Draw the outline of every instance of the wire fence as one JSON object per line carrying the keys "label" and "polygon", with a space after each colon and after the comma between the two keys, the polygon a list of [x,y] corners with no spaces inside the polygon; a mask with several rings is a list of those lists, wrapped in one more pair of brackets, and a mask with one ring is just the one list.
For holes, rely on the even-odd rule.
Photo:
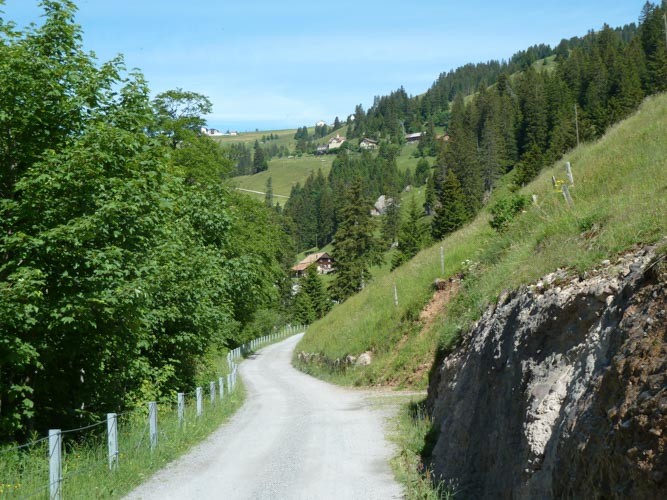
{"label": "wire fence", "polygon": [[290,325],[280,331],[250,341],[229,352],[227,356],[227,371],[205,387],[198,387],[189,393],[177,393],[177,400],[159,403],[152,402],[122,413],[108,413],[106,419],[73,429],[51,429],[48,435],[23,444],[0,448],[0,498],[42,498],[56,500],[67,498],[95,498],[103,496],[116,496],[124,487],[106,479],[118,474],[119,468],[131,484],[140,484],[152,472],[192,444],[204,438],[220,419],[221,414],[231,414],[239,402],[237,391],[237,361],[251,354],[260,348],[302,331],[303,327]]}

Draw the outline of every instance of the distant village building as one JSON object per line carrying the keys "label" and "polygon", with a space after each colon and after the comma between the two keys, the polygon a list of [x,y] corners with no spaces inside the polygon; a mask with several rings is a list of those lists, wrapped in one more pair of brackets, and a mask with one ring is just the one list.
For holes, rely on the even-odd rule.
{"label": "distant village building", "polygon": [[407,143],[411,143],[418,142],[421,138],[422,134],[423,133],[419,132],[417,133],[407,134],[405,135],[405,139]]}
{"label": "distant village building", "polygon": [[342,137],[338,134],[328,142],[328,151],[331,151],[339,149],[343,144],[346,140],[346,138]]}
{"label": "distant village building", "polygon": [[374,140],[368,138],[364,138],[360,143],[359,148],[365,150],[373,150],[377,149],[378,145],[378,142]]}
{"label": "distant village building", "polygon": [[316,123],[316,127],[322,127],[326,125],[326,122],[322,120],[321,120]]}
{"label": "distant village building", "polygon": [[295,276],[299,278],[304,276],[308,268],[313,265],[317,265],[317,270],[319,274],[327,274],[335,271],[334,264],[334,259],[326,252],[312,253],[306,257],[296,265],[291,268],[295,275]]}
{"label": "distant village building", "polygon": [[223,133],[216,129],[212,128],[201,127],[200,131],[203,135],[212,136],[220,136],[224,135]]}

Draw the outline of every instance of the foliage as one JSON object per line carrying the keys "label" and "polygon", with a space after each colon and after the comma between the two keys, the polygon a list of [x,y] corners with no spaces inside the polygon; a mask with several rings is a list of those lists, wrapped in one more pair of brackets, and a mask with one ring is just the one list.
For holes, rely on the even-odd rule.
{"label": "foliage", "polygon": [[[301,280],[299,293],[302,293],[308,296],[311,304],[315,319],[321,319],[329,310],[331,305],[329,297],[315,264],[308,267],[305,275]],[[309,322],[302,324],[311,324]]]}
{"label": "foliage", "polygon": [[488,209],[492,216],[489,222],[492,228],[499,232],[505,231],[517,214],[524,210],[530,203],[530,199],[528,196],[519,194],[515,194],[500,199]]}
{"label": "foliage", "polygon": [[162,93],[151,103],[147,86],[139,73],[124,77],[121,59],[100,65],[80,47],[81,33],[73,21],[74,5],[67,1],[44,1],[45,22],[16,32],[11,24],[1,24],[0,118],[4,132],[0,139],[0,439],[18,438],[33,430],[81,425],[105,411],[120,411],[146,399],[162,399],[175,390],[191,389],[200,362],[212,351],[220,352],[238,344],[243,326],[259,322],[258,311],[280,307],[283,298],[292,249],[281,217],[261,205],[231,192],[219,182],[229,166],[217,144],[197,133],[211,104],[206,97],[179,89]]}
{"label": "foliage", "polygon": [[369,281],[371,277],[369,269],[371,265],[380,263],[382,259],[380,242],[374,235],[374,223],[370,214],[370,204],[364,199],[361,182],[357,180],[347,190],[344,203],[340,210],[340,221],[333,245],[333,254],[336,259],[336,275],[330,289],[333,298],[338,301],[343,301],[363,288]]}
{"label": "foliage", "polygon": [[446,235],[461,227],[467,218],[465,207],[465,198],[460,184],[454,172],[450,168],[447,172],[438,198],[439,204],[432,222],[432,234],[434,239],[441,239]]}
{"label": "foliage", "polygon": [[[438,348],[446,355],[489,305],[494,303],[503,290],[513,289],[532,282],[559,267],[567,267],[583,272],[636,245],[661,241],[667,229],[667,197],[663,196],[667,180],[664,159],[667,155],[664,131],[667,127],[667,95],[649,97],[635,114],[621,124],[612,127],[607,135],[600,140],[576,149],[566,156],[574,169],[576,188],[571,192],[576,205],[568,209],[561,194],[553,191],[551,176],[562,176],[562,161],[548,167],[520,191],[521,195],[537,194],[538,204],[529,208],[500,234],[488,224],[489,215],[485,209],[472,221],[437,244],[423,250],[391,273],[376,280],[358,294],[333,308],[324,319],[313,324],[296,351],[315,352],[330,360],[374,350],[373,362],[370,366],[336,370],[308,365],[304,369],[335,382],[353,385],[388,384],[392,386],[425,387]],[[430,326],[419,319],[421,311],[433,296],[433,279],[454,277],[459,272],[465,272],[465,278],[445,309],[440,309]],[[511,174],[504,177],[492,195],[490,205],[510,192]],[[440,270],[440,246],[444,249],[445,276]],[[393,300],[394,284],[398,290],[399,306]],[[581,231],[594,224],[595,233]]]}
{"label": "foliage", "polygon": [[212,103],[206,96],[179,88],[174,90],[168,90],[157,95],[153,102],[155,113],[155,128],[156,132],[168,137],[172,148],[176,148],[181,141],[188,139],[194,134],[199,133],[201,127],[205,126],[204,116],[212,112]]}
{"label": "foliage", "polygon": [[391,269],[393,270],[416,255],[429,242],[428,233],[428,228],[425,223],[421,220],[422,212],[418,208],[414,196],[409,206],[407,216],[401,224],[398,236],[398,250],[392,260]]}

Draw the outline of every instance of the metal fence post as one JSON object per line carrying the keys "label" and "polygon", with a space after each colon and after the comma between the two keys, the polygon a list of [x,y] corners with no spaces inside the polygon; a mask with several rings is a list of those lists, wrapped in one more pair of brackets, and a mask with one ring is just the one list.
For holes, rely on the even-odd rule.
{"label": "metal fence post", "polygon": [[196,391],[196,406],[197,416],[199,417],[203,414],[202,388],[197,386]]}
{"label": "metal fence post", "polygon": [[107,427],[108,449],[108,459],[109,469],[113,470],[118,468],[118,460],[119,456],[118,445],[117,422],[117,413],[107,413]]}
{"label": "metal fence post", "polygon": [[157,402],[148,402],[149,412],[149,424],[150,446],[151,450],[156,449],[158,442],[157,419]]}
{"label": "metal fence post", "polygon": [[177,406],[178,418],[179,426],[182,426],[184,424],[185,402],[185,394],[181,392],[177,394]]}
{"label": "metal fence post", "polygon": [[219,391],[219,396],[221,400],[223,399],[224,395],[224,384],[223,377],[219,377],[218,379]]}
{"label": "metal fence post", "polygon": [[49,474],[50,496],[50,500],[62,500],[62,495],[61,487],[62,481],[62,435],[60,429],[51,429],[49,432]]}

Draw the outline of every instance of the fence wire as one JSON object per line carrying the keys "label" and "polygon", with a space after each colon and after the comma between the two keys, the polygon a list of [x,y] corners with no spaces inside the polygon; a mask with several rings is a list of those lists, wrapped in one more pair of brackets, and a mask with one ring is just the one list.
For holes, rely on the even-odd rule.
{"label": "fence wire", "polygon": [[[158,403],[158,448],[156,452],[160,454],[160,442],[180,443],[187,439],[189,432],[200,433],[204,423],[213,412],[225,406],[236,391],[237,366],[236,361],[271,343],[279,341],[303,329],[290,326],[275,334],[264,336],[230,351],[226,357],[227,365],[215,379],[215,399],[211,401],[209,384],[202,388],[202,416],[197,415],[196,389],[185,393],[183,420],[179,421],[176,410],[178,402],[172,398]],[[0,498],[49,498],[50,483],[49,464],[50,454],[49,437],[45,436],[23,444],[0,448]],[[63,436],[72,436],[105,426],[107,419],[87,425],[60,431],[62,474],[60,484],[61,492],[82,485],[81,478],[98,469],[107,469],[108,459],[105,432],[93,433],[80,440],[70,438],[66,443]],[[151,454],[149,434],[148,408],[145,404],[116,414],[118,445],[117,459],[122,467],[123,460],[129,460],[143,454]],[[219,397],[219,377],[223,378],[224,395]],[[90,488],[97,490],[93,485],[86,485],[86,491]]]}

